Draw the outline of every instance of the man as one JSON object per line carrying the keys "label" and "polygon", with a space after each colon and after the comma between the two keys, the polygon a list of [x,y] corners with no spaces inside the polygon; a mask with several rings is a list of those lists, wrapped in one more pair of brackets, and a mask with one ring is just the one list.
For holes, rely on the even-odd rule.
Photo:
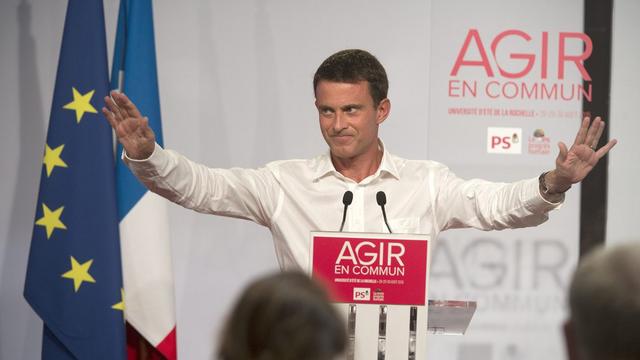
{"label": "man", "polygon": [[569,299],[570,317],[565,326],[565,336],[570,360],[635,360],[640,359],[640,300],[640,243],[630,243],[609,248],[602,247],[591,252],[583,259],[574,274],[569,291]]}
{"label": "man", "polygon": [[104,100],[107,107],[102,109],[125,150],[123,157],[135,175],[151,190],[183,206],[201,212],[247,219],[268,227],[273,235],[277,258],[282,269],[295,268],[307,269],[309,261],[309,231],[336,231],[341,223],[342,209],[341,196],[348,190],[354,194],[345,224],[345,231],[370,232],[387,232],[376,200],[376,193],[383,190],[390,198],[386,208],[390,227],[393,232],[429,234],[434,239],[439,232],[450,228],[471,227],[486,230],[535,226],[547,220],[547,212],[559,206],[563,200],[565,191],[585,177],[595,165],[615,144],[615,139],[596,151],[596,147],[605,125],[598,117],[592,122],[585,118],[570,150],[561,142],[555,169],[535,178],[508,184],[459,179],[444,165],[431,161],[406,160],[391,154],[378,137],[378,128],[390,113],[391,103],[387,97],[388,83],[385,70],[374,56],[363,50],[344,50],[332,55],[321,64],[314,77],[314,90],[322,134],[329,147],[329,153],[309,160],[293,160],[273,162],[260,169],[213,169],[195,163],[172,151],[161,149],[154,141],[154,135],[147,122],[125,95],[114,92]]}

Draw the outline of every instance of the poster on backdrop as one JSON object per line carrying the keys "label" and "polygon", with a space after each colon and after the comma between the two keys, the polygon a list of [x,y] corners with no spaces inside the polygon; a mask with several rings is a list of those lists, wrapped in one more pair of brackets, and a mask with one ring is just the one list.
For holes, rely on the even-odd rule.
{"label": "poster on backdrop", "polygon": [[[478,2],[433,0],[431,16],[432,39],[430,67],[430,117],[428,139],[430,159],[442,162],[463,178],[481,178],[493,181],[511,181],[535,177],[554,166],[558,141],[572,142],[582,117],[581,104],[603,94],[594,93],[590,76],[582,63],[591,55],[593,44],[582,28],[583,2],[525,1],[515,3],[497,0]],[[565,290],[578,255],[579,215],[579,186],[574,186],[561,209],[552,213],[548,222],[535,228],[484,233],[474,230],[454,230],[443,233],[434,244],[432,255],[430,299],[478,300],[478,310],[465,336],[431,339],[428,346],[430,357],[463,360],[540,359],[565,357],[560,327],[565,317]]]}

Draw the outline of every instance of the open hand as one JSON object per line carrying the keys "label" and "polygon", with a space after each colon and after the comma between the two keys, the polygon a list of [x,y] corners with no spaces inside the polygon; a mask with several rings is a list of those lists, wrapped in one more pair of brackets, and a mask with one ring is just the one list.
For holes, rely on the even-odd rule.
{"label": "open hand", "polygon": [[573,184],[583,180],[595,166],[602,157],[606,155],[609,151],[618,141],[614,139],[598,149],[597,146],[600,138],[604,130],[605,124],[600,117],[596,117],[592,123],[589,117],[585,117],[577,134],[573,144],[568,150],[566,145],[562,142],[558,143],[559,149],[559,153],[556,159],[556,165],[553,182],[556,189],[568,188]]}
{"label": "open hand", "polygon": [[111,91],[110,95],[104,98],[106,106],[101,109],[103,113],[114,130],[119,141],[123,146],[128,156],[133,159],[145,159],[152,155],[155,145],[155,135],[148,123],[148,119],[142,116],[133,102],[131,102],[125,94],[115,91]]}

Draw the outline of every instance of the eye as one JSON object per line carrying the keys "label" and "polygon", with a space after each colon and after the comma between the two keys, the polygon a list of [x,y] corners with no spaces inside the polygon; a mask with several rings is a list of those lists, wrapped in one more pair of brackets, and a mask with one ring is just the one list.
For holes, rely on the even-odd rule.
{"label": "eye", "polygon": [[329,108],[320,108],[319,110],[320,114],[324,116],[328,116],[332,114],[333,114],[333,110]]}
{"label": "eye", "polygon": [[347,106],[342,110],[346,113],[349,114],[353,114],[357,113],[357,112],[360,108],[357,106]]}

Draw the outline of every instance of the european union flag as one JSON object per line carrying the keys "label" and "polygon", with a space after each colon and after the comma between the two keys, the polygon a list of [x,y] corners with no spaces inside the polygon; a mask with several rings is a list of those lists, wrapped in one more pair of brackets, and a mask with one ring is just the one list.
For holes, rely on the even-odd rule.
{"label": "european union flag", "polygon": [[109,89],[106,43],[102,0],[69,0],[68,4],[45,150],[25,287],[25,298],[44,322],[42,359],[125,359],[125,329],[123,315],[122,277],[115,190],[113,142],[111,128],[99,110]]}

